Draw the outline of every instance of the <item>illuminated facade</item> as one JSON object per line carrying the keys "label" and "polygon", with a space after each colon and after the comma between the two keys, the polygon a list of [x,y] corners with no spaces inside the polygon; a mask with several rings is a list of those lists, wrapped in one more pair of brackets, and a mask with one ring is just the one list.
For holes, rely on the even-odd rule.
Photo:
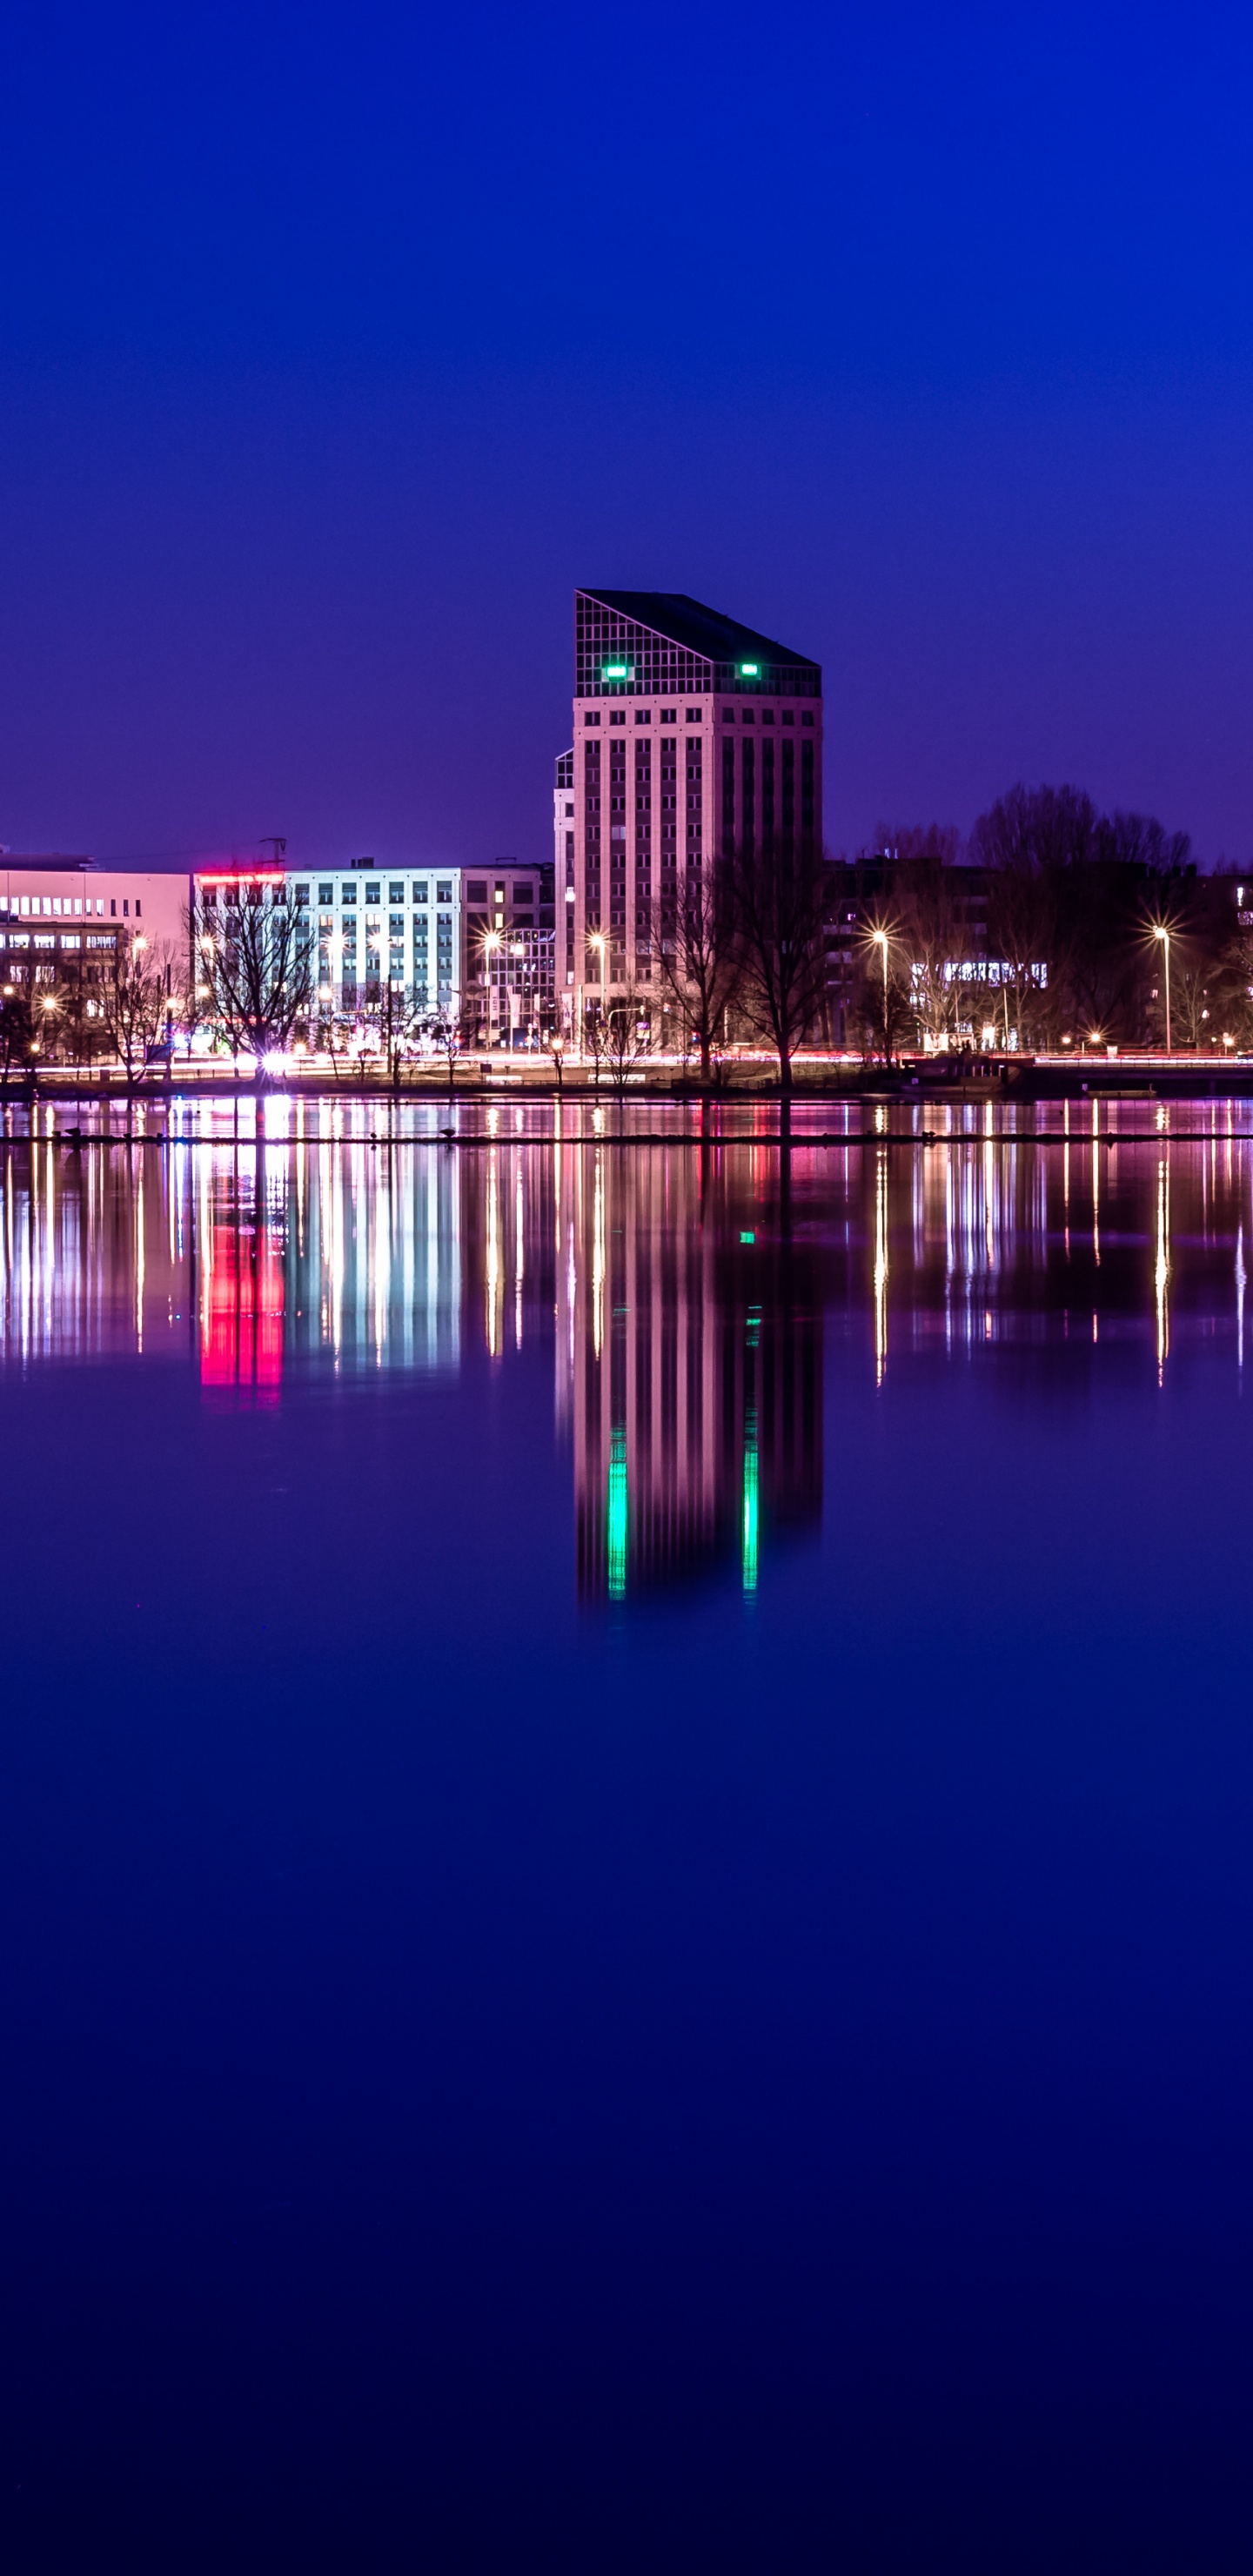
{"label": "illuminated facade", "polygon": [[[567,1027],[576,1031],[607,991],[646,987],[653,981],[653,943],[678,901],[683,880],[744,846],[822,846],[822,678],[820,665],[681,594],[579,590],[575,600],[574,751],[558,762],[557,802],[573,804],[573,817],[562,817],[557,855],[562,897],[572,890],[559,965]],[[561,794],[562,762],[569,759],[571,795]]]}
{"label": "illuminated facade", "polygon": [[537,1045],[554,1024],[555,948],[553,891],[554,871],[550,865],[526,866],[513,859],[499,859],[488,870],[464,870],[465,992],[468,1039],[474,1044],[511,1047]]}
{"label": "illuminated facade", "polygon": [[465,1019],[471,1043],[514,1043],[551,1025],[554,982],[552,868],[507,859],[486,869],[381,867],[371,861],[347,868],[242,870],[232,863],[203,871],[194,882],[200,904],[228,903],[242,886],[279,887],[307,924],[314,955],[314,1020],[346,1019],[377,1008],[387,993],[401,997],[415,1011]]}
{"label": "illuminated facade", "polygon": [[405,995],[415,1009],[459,1014],[464,980],[461,871],[454,868],[395,869],[366,860],[351,868],[286,871],[290,898],[299,911],[308,910],[315,947],[314,993],[317,1018],[350,1017],[357,1011],[377,1006],[385,990]]}
{"label": "illuminated facade", "polygon": [[564,994],[575,982],[575,756],[573,748],[559,755],[555,764],[554,805],[555,977],[556,988]]}
{"label": "illuminated facade", "polygon": [[87,857],[23,857],[3,852],[0,856],[0,957],[4,983],[80,987],[90,1015],[92,989],[107,978],[119,942],[142,941],[168,969],[171,989],[177,989],[186,952],[189,878],[104,867]]}

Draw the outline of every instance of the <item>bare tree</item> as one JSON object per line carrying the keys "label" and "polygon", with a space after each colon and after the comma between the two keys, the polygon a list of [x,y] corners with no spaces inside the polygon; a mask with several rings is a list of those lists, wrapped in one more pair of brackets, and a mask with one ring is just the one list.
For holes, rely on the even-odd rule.
{"label": "bare tree", "polygon": [[313,949],[309,915],[289,901],[287,885],[245,878],[223,889],[223,900],[205,899],[194,904],[189,922],[196,984],[207,988],[206,1013],[237,1053],[251,1054],[259,1065],[268,1053],[286,1051],[299,1027],[308,1021],[313,994]]}
{"label": "bare tree", "polygon": [[38,1046],[35,1025],[34,986],[23,977],[5,985],[0,993],[0,1097],[7,1098],[11,1079],[20,1067],[23,1082],[32,1081],[37,1060]]}
{"label": "bare tree", "polygon": [[437,1052],[443,1054],[447,1067],[449,1099],[454,1097],[456,1064],[465,1044],[472,1035],[475,1020],[469,1007],[454,1010],[449,1003],[441,1003],[424,1012],[421,1018],[421,1031]]}
{"label": "bare tree", "polygon": [[826,995],[825,930],[829,896],[824,863],[817,848],[804,843],[793,849],[770,843],[761,848],[742,846],[731,862],[731,877],[742,968],[739,1008],[755,1035],[778,1055],[781,1090],[788,1100],[792,1090],[792,1059],[798,1047],[818,1024]]}
{"label": "bare tree", "polygon": [[598,1026],[601,1034],[605,1069],[620,1101],[624,1095],[629,1075],[652,1049],[652,1036],[648,996],[630,990],[612,999]]}
{"label": "bare tree", "polygon": [[1013,1031],[1019,1045],[1041,1041],[1064,1008],[1078,916],[1076,893],[1080,878],[1094,855],[1098,818],[1090,797],[1071,786],[1030,790],[1019,783],[976,821],[971,839],[972,855],[988,869],[988,956],[1002,965],[1001,1004],[1006,1042],[1011,1037],[1010,1000],[1013,1004]]}
{"label": "bare tree", "polygon": [[742,951],[737,929],[733,882],[692,865],[687,872],[681,894],[671,907],[664,903],[652,926],[652,955],[664,987],[674,996],[686,1035],[699,1051],[702,1080],[710,1078],[712,1057],[729,1008],[737,1001],[743,979]]}
{"label": "bare tree", "polygon": [[377,1041],[378,1051],[385,1059],[390,1087],[399,1092],[402,1061],[426,1023],[426,1005],[416,1006],[408,989],[403,985],[388,983],[381,987],[378,997],[368,1007],[366,1021]]}
{"label": "bare tree", "polygon": [[910,971],[909,938],[898,924],[887,939],[887,974],[884,970],[884,952],[871,933],[867,937],[858,1011],[868,1054],[882,1053],[885,1064],[890,1064],[897,1045],[919,1021],[919,1002],[908,976]]}
{"label": "bare tree", "polygon": [[101,1017],[106,1036],[123,1069],[129,1101],[147,1065],[149,1050],[159,1041],[173,1012],[176,959],[166,943],[151,945],[141,933],[133,936],[120,929],[100,990]]}

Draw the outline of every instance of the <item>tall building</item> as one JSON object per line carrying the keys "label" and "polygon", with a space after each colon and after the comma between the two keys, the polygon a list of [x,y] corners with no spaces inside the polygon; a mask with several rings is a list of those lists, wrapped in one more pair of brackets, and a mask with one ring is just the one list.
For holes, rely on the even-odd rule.
{"label": "tall building", "polygon": [[574,746],[557,764],[558,981],[569,1026],[581,1028],[585,1009],[609,990],[646,987],[653,981],[652,940],[684,877],[755,843],[822,844],[822,678],[819,664],[682,594],[580,590],[575,599]]}

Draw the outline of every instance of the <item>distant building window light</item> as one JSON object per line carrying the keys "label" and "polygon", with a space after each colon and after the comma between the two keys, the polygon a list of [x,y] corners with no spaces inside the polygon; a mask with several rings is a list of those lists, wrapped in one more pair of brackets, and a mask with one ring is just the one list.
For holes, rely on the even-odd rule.
{"label": "distant building window light", "polygon": [[755,661],[744,661],[739,666],[740,677],[755,678],[760,676],[760,665]]}
{"label": "distant building window light", "polygon": [[601,676],[603,681],[627,681],[635,678],[634,666],[625,661],[610,661],[601,665]]}

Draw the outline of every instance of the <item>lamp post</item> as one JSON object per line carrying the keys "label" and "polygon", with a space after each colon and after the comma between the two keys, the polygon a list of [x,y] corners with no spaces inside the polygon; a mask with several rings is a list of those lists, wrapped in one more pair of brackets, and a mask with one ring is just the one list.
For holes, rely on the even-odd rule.
{"label": "lamp post", "polygon": [[883,982],[884,1045],[885,1065],[889,1060],[888,1003],[888,936],[886,930],[880,928],[872,931],[872,941],[881,950]]}
{"label": "lamp post", "polygon": [[1162,942],[1165,965],[1165,980],[1166,1051],[1169,1058],[1172,1051],[1171,1040],[1170,997],[1170,932],[1164,925],[1154,925],[1154,937]]}
{"label": "lamp post", "polygon": [[491,1001],[492,997],[491,976],[492,951],[501,946],[501,936],[499,932],[488,930],[483,937],[483,948],[486,961],[487,993],[487,1031],[489,1047],[491,1043]]}

